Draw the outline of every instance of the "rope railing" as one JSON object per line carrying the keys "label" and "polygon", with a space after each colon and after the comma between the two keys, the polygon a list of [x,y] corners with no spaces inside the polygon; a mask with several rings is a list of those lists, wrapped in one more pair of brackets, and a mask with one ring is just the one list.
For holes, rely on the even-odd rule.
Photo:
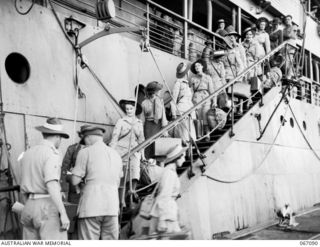
{"label": "rope railing", "polygon": [[[232,80],[219,88],[214,92],[194,106],[188,110],[179,117],[170,123],[161,130],[156,134],[152,136],[131,150],[131,155],[137,152],[153,143],[156,139],[160,137],[178,124],[182,122],[187,116],[197,109],[201,107],[204,103],[208,102],[220,93],[237,82],[242,80],[242,78],[258,66],[271,57],[276,53],[284,48],[288,45],[290,46],[290,42],[286,41],[280,45],[267,54],[262,58],[247,68]],[[122,156],[123,158],[129,155],[128,154],[127,152],[126,154]]]}

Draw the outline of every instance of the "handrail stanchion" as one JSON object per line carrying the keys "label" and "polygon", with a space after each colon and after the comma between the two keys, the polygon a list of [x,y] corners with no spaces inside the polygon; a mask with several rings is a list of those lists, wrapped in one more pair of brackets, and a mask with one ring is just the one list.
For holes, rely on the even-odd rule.
{"label": "handrail stanchion", "polygon": [[261,96],[259,105],[261,108],[264,104],[263,103],[264,90],[263,85],[263,81],[265,73],[265,68],[266,64],[265,61],[263,61],[262,66],[262,73],[261,78],[262,76],[261,83]]}
{"label": "handrail stanchion", "polygon": [[150,5],[148,1],[146,4],[147,13],[147,17],[146,15],[147,21],[146,19],[147,23],[147,36],[150,41]]}
{"label": "handrail stanchion", "polygon": [[233,85],[235,84],[232,84],[231,87],[231,129],[229,133],[229,136],[232,137],[235,135],[233,131],[234,121],[234,115],[235,111],[234,106],[234,90],[232,89],[234,89]]}
{"label": "handrail stanchion", "polygon": [[188,17],[188,0],[184,0],[184,12],[183,29],[183,33],[184,37],[183,40],[184,52],[183,50],[184,55],[183,58],[188,59],[188,28],[188,23],[185,19],[189,18]]}

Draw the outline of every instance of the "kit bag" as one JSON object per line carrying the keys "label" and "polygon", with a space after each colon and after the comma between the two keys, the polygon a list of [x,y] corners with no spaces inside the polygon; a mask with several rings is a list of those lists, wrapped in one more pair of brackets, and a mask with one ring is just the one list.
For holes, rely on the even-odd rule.
{"label": "kit bag", "polygon": [[217,97],[217,102],[218,108],[223,109],[227,109],[231,108],[231,101],[228,96],[227,93],[224,92],[220,93]]}
{"label": "kit bag", "polygon": [[148,161],[141,161],[140,166],[140,178],[139,182],[144,185],[146,186],[147,185],[151,184],[151,179],[149,173],[148,165],[149,165]]}
{"label": "kit bag", "polygon": [[[150,214],[155,202],[156,196],[155,197],[157,189],[158,191],[159,184],[160,182],[158,182],[155,187],[152,193],[146,196],[142,202],[140,206],[139,215],[143,218],[148,220],[151,219],[151,215]],[[160,179],[159,181],[162,179],[160,177]]]}
{"label": "kit bag", "polygon": [[218,108],[212,108],[214,109],[210,109],[207,114],[208,123],[211,129],[218,128],[216,129],[221,129],[225,126],[227,119],[227,114],[222,110]]}
{"label": "kit bag", "polygon": [[250,86],[250,91],[253,92],[259,91],[261,94],[262,90],[262,83],[258,76],[255,76],[250,78],[250,82],[251,88]]}
{"label": "kit bag", "polygon": [[163,157],[167,155],[168,151],[175,147],[175,146],[183,144],[182,143],[181,138],[162,137],[157,139],[150,145],[152,152],[152,157]]}

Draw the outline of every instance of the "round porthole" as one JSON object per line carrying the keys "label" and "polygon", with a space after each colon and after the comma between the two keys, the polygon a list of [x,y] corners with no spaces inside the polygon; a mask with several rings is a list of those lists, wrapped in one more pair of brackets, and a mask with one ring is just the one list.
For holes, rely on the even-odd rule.
{"label": "round porthole", "polygon": [[302,124],[303,125],[303,129],[306,130],[307,129],[306,122],[304,120]]}
{"label": "round porthole", "polygon": [[290,118],[290,124],[293,129],[294,126],[294,122],[293,118]]}
{"label": "round porthole", "polygon": [[281,115],[280,118],[280,122],[282,125],[283,127],[285,124],[285,120],[283,115]]}
{"label": "round porthole", "polygon": [[18,53],[12,53],[7,56],[7,57],[5,61],[5,68],[7,73],[11,80],[15,82],[20,84],[25,83],[28,79],[30,75],[30,66],[28,60],[22,55]]}

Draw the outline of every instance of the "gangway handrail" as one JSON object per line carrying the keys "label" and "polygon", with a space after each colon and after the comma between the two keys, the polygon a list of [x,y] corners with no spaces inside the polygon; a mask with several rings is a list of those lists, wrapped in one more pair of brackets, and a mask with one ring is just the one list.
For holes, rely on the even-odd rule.
{"label": "gangway handrail", "polygon": [[[139,151],[143,149],[153,143],[156,139],[160,137],[169,130],[174,127],[181,122],[192,112],[198,108],[202,105],[210,100],[222,91],[239,81],[253,69],[262,63],[267,59],[268,59],[280,50],[284,48],[287,45],[297,48],[288,41],[285,41],[277,47],[275,48],[263,57],[250,66],[244,70],[237,76],[232,80],[219,88],[217,90],[201,101],[188,110],[179,117],[167,125],[156,134],[152,136],[132,149],[130,153],[130,156]],[[128,152],[122,156],[122,158],[127,157],[129,152]]]}

